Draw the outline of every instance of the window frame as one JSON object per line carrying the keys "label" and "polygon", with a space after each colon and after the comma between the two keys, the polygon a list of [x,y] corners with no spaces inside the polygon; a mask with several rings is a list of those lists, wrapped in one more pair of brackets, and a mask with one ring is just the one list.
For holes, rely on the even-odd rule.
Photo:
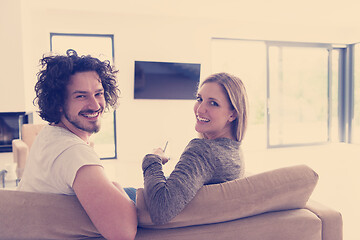
{"label": "window frame", "polygon": [[[111,42],[111,54],[113,65],[115,61],[114,35],[112,34],[96,34],[76,33],[62,33],[50,32],[50,51],[53,51],[53,37],[58,36],[80,37],[89,37],[106,38],[110,38]],[[101,160],[110,160],[117,159],[117,143],[116,116],[116,110],[114,110],[113,113],[113,127],[114,131],[113,136],[114,136],[113,140],[114,144],[114,155],[109,157],[100,157]]]}
{"label": "window frame", "polygon": [[[266,47],[266,64],[267,70],[266,68],[267,74],[266,78],[267,83],[266,84],[267,88],[266,105],[266,119],[267,131],[266,138],[267,148],[291,147],[298,146],[305,146],[323,144],[329,142],[330,138],[331,122],[331,110],[332,106],[331,99],[331,91],[330,91],[332,80],[332,74],[331,70],[332,62],[332,53],[331,55],[332,48],[331,44],[323,43],[310,43],[298,42],[276,41],[265,41]],[[269,48],[272,47],[305,48],[319,48],[328,50],[327,65],[327,104],[327,132],[326,141],[320,141],[300,143],[294,143],[272,144],[270,142],[270,82],[270,59]]]}

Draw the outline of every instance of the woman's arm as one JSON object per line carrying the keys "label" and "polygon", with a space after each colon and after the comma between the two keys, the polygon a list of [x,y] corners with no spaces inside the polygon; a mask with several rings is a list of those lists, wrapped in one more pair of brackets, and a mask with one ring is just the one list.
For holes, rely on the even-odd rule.
{"label": "woman's arm", "polygon": [[137,231],[137,218],[136,209],[133,203],[122,188],[114,185],[106,176],[102,167],[94,165],[85,165],[78,170],[73,184],[73,188],[81,204],[89,216],[95,226],[106,239],[134,239]]}
{"label": "woman's arm", "polygon": [[162,170],[161,158],[157,155],[153,154],[146,155],[143,160],[144,182],[145,197],[152,221],[157,224],[163,224],[169,221],[181,212],[187,204],[191,201],[198,191],[205,183],[211,179],[215,168],[212,162],[211,150],[208,145],[201,140],[197,139],[191,141],[181,156],[179,161],[174,170],[170,175],[168,179],[166,179]]}

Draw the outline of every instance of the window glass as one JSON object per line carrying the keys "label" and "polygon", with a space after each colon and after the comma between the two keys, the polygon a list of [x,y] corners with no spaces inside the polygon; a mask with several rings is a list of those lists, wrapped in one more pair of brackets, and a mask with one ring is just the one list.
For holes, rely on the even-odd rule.
{"label": "window glass", "polygon": [[295,47],[269,46],[269,146],[326,142],[328,138],[328,49],[320,48]]}

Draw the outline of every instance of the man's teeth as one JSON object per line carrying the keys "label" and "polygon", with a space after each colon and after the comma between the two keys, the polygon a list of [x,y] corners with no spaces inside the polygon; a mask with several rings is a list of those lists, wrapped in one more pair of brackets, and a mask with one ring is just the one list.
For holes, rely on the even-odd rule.
{"label": "man's teeth", "polygon": [[91,114],[84,114],[82,115],[88,118],[93,118],[98,116],[99,114],[99,112],[95,112]]}
{"label": "man's teeth", "polygon": [[197,119],[200,121],[204,122],[208,122],[211,120],[204,118],[202,118],[198,116]]}

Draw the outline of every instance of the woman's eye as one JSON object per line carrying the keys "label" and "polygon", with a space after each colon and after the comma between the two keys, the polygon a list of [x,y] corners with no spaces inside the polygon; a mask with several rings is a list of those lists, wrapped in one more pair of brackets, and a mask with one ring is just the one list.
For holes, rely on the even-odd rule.
{"label": "woman's eye", "polygon": [[213,106],[219,106],[219,104],[217,102],[213,101],[212,101],[209,103]]}
{"label": "woman's eye", "polygon": [[197,102],[201,102],[202,100],[202,98],[201,97],[197,97],[196,100]]}

